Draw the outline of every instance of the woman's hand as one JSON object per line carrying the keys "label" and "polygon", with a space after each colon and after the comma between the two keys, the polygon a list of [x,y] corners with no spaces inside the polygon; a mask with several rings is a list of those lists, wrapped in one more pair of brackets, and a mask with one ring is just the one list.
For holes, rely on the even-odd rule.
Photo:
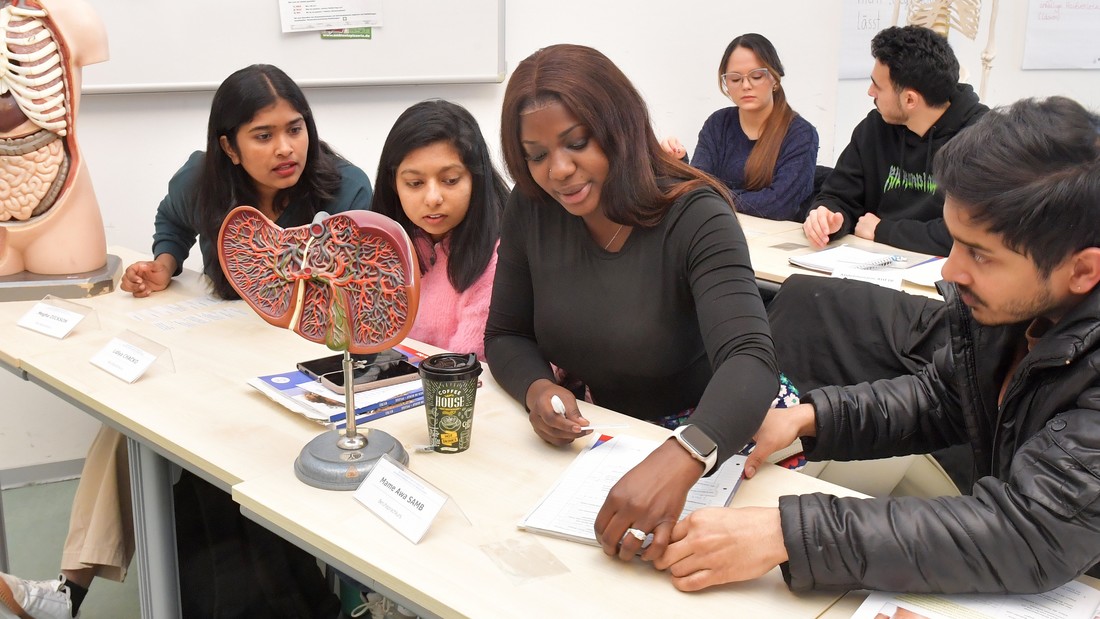
{"label": "woman's hand", "polygon": [[139,261],[127,267],[121,279],[120,284],[121,289],[131,293],[137,298],[147,297],[153,292],[164,290],[170,283],[176,268],[175,258],[168,254],[162,254],[152,261]]}
{"label": "woman's hand", "polygon": [[673,136],[669,136],[661,141],[660,144],[661,148],[667,153],[681,160],[686,154],[686,149],[679,139]]}
{"label": "woman's hand", "polygon": [[652,536],[652,540],[642,554],[642,560],[651,561],[663,555],[685,504],[688,492],[703,474],[704,464],[696,460],[674,439],[670,438],[618,481],[611,490],[595,521],[595,534],[605,553],[629,562],[640,551],[644,541],[626,533],[628,529],[635,529]]}
{"label": "woman's hand", "polygon": [[[526,405],[529,411],[529,420],[536,434],[545,441],[557,446],[565,445],[586,434],[584,427],[591,423],[581,415],[575,398],[570,391],[547,379],[539,379],[529,387],[526,397]],[[554,410],[553,397],[557,396],[564,407],[565,415]]]}

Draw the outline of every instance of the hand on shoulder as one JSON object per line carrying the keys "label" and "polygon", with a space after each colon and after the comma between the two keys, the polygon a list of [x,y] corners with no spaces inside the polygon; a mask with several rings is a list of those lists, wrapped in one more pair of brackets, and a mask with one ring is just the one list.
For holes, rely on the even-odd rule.
{"label": "hand on shoulder", "polygon": [[673,136],[669,136],[662,140],[660,143],[661,148],[667,153],[679,159],[680,159],[686,156],[686,149],[679,139]]}

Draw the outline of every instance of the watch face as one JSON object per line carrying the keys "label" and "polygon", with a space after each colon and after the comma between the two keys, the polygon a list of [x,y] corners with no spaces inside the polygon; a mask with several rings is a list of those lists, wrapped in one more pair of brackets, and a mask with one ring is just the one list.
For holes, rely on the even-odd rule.
{"label": "watch face", "polygon": [[679,435],[703,457],[707,457],[716,450],[717,446],[715,442],[711,439],[700,429],[693,425],[687,425]]}

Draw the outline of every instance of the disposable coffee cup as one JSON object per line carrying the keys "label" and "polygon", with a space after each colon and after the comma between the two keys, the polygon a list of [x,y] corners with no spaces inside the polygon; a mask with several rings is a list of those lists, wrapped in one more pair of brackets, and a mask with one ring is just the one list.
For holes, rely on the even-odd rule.
{"label": "disposable coffee cup", "polygon": [[476,354],[462,354],[446,353],[431,356],[421,362],[419,372],[423,382],[424,402],[427,418],[429,443],[433,451],[441,453],[456,453],[464,451],[470,447],[475,398],[477,389],[478,377],[483,371]]}

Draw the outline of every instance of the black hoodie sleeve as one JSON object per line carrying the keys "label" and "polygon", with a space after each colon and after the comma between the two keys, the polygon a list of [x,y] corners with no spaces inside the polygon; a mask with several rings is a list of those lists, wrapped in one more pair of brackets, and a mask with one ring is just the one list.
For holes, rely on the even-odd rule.
{"label": "black hoodie sleeve", "polygon": [[875,229],[875,241],[893,246],[902,249],[940,256],[946,256],[950,251],[952,244],[952,239],[947,229],[943,217],[928,221],[922,221],[910,219],[894,220],[882,219]]}
{"label": "black hoodie sleeve", "polygon": [[833,170],[826,179],[820,191],[813,201],[813,208],[824,206],[834,212],[843,213],[844,220],[839,230],[830,237],[834,240],[852,232],[858,218],[867,212],[867,200],[864,155],[861,150],[867,139],[867,133],[872,119],[870,115],[857,125],[852,134],[851,140],[841,153]]}

